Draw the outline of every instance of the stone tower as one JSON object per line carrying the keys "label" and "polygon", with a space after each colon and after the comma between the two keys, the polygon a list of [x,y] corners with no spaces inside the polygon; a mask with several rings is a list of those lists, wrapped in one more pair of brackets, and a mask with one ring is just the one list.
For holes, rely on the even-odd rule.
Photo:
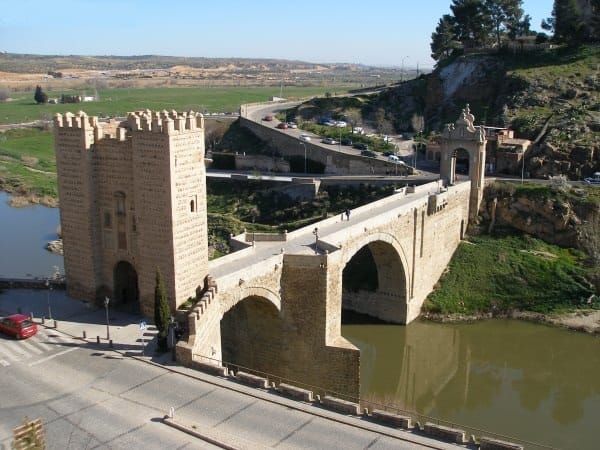
{"label": "stone tower", "polygon": [[468,103],[455,124],[447,124],[442,134],[441,147],[440,176],[448,186],[456,183],[456,160],[458,151],[466,151],[469,156],[469,176],[471,184],[469,207],[469,219],[473,220],[477,217],[482,199],[485,180],[485,170],[486,148],[487,142],[484,128],[480,126],[474,126],[475,117],[471,114]]}
{"label": "stone tower", "polygon": [[203,286],[208,270],[208,252],[204,152],[204,119],[200,113],[154,112],[147,110],[128,114],[125,120],[99,121],[97,117],[88,117],[84,112],[54,115],[55,145],[67,291],[73,297],[98,302],[109,296],[111,303],[133,310],[140,310],[147,317],[153,316],[156,269],[161,271],[173,310],[195,293],[198,286]]}

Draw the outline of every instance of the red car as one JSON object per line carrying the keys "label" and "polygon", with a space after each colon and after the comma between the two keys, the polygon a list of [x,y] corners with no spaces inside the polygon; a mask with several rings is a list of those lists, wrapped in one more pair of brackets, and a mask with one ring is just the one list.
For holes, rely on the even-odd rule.
{"label": "red car", "polygon": [[28,316],[21,314],[14,314],[0,319],[0,332],[13,336],[18,339],[24,339],[34,335],[37,333],[37,325],[33,322],[32,322]]}
{"label": "red car", "polygon": [[287,129],[288,127],[287,123],[282,122],[277,125],[278,130],[279,129]]}
{"label": "red car", "polygon": [[266,121],[273,121],[273,117],[272,115],[268,115],[264,117],[263,120]]}

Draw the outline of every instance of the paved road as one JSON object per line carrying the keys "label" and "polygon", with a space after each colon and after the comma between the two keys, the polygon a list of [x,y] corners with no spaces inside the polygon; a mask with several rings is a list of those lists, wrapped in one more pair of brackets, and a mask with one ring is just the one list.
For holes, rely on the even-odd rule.
{"label": "paved road", "polygon": [[[0,380],[0,447],[10,448],[12,429],[20,424],[24,417],[41,418],[44,424],[48,449],[210,449],[219,447],[166,425],[161,420],[173,406],[176,422],[220,445],[229,444],[237,448],[326,449],[375,449],[456,448],[450,445],[407,432],[384,427],[364,420],[331,412],[312,405],[292,401],[268,392],[246,387],[228,379],[214,377],[181,367],[172,362],[169,354],[156,356],[154,352],[156,330],[151,326],[143,332],[137,327],[141,317],[110,311],[112,349],[103,341],[98,345],[94,336],[105,336],[105,312],[65,297],[64,292],[52,291],[52,313],[58,318],[58,330],[42,328],[37,336],[23,342],[0,338]],[[0,314],[11,312],[20,307],[24,312],[31,311],[37,318],[48,311],[45,291],[10,290],[0,294]],[[83,330],[87,331],[88,340],[79,339]],[[146,341],[142,356],[142,335]]]}

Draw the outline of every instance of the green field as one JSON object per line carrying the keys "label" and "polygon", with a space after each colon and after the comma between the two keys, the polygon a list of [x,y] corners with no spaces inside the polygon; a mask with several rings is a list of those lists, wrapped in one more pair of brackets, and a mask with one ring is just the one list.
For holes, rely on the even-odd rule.
{"label": "green field", "polygon": [[34,129],[13,129],[0,134],[0,190],[25,195],[32,194],[37,197],[47,197],[57,198],[55,153],[54,155],[54,140],[51,132]]}
{"label": "green field", "polygon": [[[127,89],[97,89],[99,101],[73,104],[36,104],[33,98],[34,91],[27,93],[13,93],[12,100],[0,104],[0,124],[22,123],[42,119],[51,119],[54,113],[85,111],[88,115],[111,116],[124,116],[127,112],[143,109],[160,110],[165,109],[183,111],[192,110],[202,112],[238,112],[240,104],[265,101],[272,97],[282,95],[287,98],[302,98],[322,95],[333,90],[337,93],[345,92],[349,87],[340,86],[304,87],[273,87],[248,88],[238,87],[166,87]],[[94,89],[82,89],[80,90],[45,91],[49,98],[58,98],[62,95],[96,95]]]}
{"label": "green field", "polygon": [[424,305],[424,311],[442,314],[477,314],[491,312],[505,313],[514,310],[548,313],[581,308],[600,308],[600,298],[596,297],[592,303],[587,303],[588,298],[593,294],[593,287],[585,280],[591,269],[585,267],[586,256],[582,253],[571,249],[560,248],[526,235],[514,235],[515,231],[506,230],[506,235],[494,236],[485,235],[472,237],[460,244],[450,263],[448,269],[440,280],[438,288],[429,296]]}

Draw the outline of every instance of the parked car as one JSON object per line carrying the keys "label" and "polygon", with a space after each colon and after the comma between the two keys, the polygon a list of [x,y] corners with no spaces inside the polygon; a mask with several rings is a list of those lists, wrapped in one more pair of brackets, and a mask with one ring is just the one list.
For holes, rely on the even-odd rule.
{"label": "parked car", "polygon": [[396,154],[392,151],[386,151],[382,153],[384,157],[385,156],[389,156],[388,157],[392,155],[394,155]]}
{"label": "parked car", "polygon": [[352,133],[355,134],[365,134],[364,129],[361,127],[355,127],[352,129]]}
{"label": "parked car", "polygon": [[287,124],[288,128],[295,129],[299,128],[298,127],[296,123],[294,122],[288,122]]}
{"label": "parked car", "polygon": [[18,339],[24,339],[34,335],[37,333],[37,326],[28,316],[21,314],[14,314],[0,319],[0,332],[10,335]]}
{"label": "parked car", "polygon": [[361,150],[361,155],[364,156],[372,158],[377,158],[377,154],[373,151],[367,150],[363,150],[362,152]]}
{"label": "parked car", "polygon": [[591,176],[593,177],[588,177],[584,179],[585,182],[589,184],[598,185],[600,185],[600,172],[596,172]]}
{"label": "parked car", "polygon": [[353,145],[354,148],[360,150],[368,150],[368,144],[364,143],[357,143]]}
{"label": "parked car", "polygon": [[299,137],[299,139],[306,142],[310,142],[311,141],[311,137],[310,136],[305,134],[301,134]]}
{"label": "parked car", "polygon": [[341,145],[350,146],[352,145],[352,140],[349,138],[343,138],[341,141]]}
{"label": "parked car", "polygon": [[344,121],[336,121],[335,124],[335,126],[339,128],[343,128],[347,126],[347,123]]}
{"label": "parked car", "polygon": [[283,122],[282,122],[277,125],[278,130],[279,129],[286,129],[288,128],[288,124]]}
{"label": "parked car", "polygon": [[391,162],[398,164],[404,164],[399,158],[398,156],[392,154],[388,156],[388,161]]}
{"label": "parked car", "polygon": [[265,121],[273,121],[273,119],[274,119],[272,115],[267,115],[262,119]]}
{"label": "parked car", "polygon": [[337,140],[336,142],[333,138],[326,138],[322,140],[323,143],[333,145],[333,144],[337,144]]}

